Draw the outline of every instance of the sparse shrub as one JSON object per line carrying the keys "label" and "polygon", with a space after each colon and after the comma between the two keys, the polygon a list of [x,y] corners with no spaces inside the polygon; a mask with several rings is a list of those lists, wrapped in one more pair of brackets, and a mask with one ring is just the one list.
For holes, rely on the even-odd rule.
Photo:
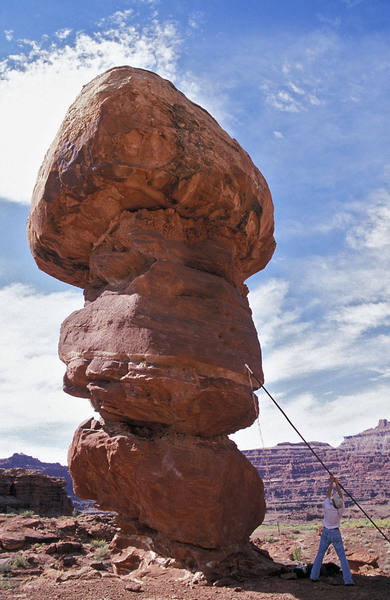
{"label": "sparse shrub", "polygon": [[296,548],[295,546],[290,554],[290,559],[296,561],[300,562],[302,559],[302,552],[301,548],[296,546]]}
{"label": "sparse shrub", "polygon": [[35,514],[33,510],[29,510],[25,509],[27,510],[23,510],[21,513],[22,516],[29,517],[33,516]]}
{"label": "sparse shrub", "polygon": [[91,542],[91,545],[96,548],[98,547],[102,547],[107,546],[107,542],[104,540],[93,539]]}
{"label": "sparse shrub", "polygon": [[27,568],[28,567],[28,563],[26,559],[23,555],[19,554],[18,554],[13,561],[11,567],[13,569],[23,568]]}
{"label": "sparse shrub", "polygon": [[95,559],[98,560],[103,560],[109,557],[110,553],[109,548],[107,543],[104,544],[97,548],[94,554]]}
{"label": "sparse shrub", "polygon": [[39,550],[45,546],[45,543],[41,542],[42,543],[35,543],[31,546],[36,550]]}

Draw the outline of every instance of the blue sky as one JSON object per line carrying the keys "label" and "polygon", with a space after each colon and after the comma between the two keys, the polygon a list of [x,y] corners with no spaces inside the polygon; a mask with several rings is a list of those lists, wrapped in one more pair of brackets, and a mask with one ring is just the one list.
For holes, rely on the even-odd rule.
{"label": "blue sky", "polygon": [[[72,311],[82,306],[82,292],[39,272],[29,253],[24,233],[28,206],[38,167],[66,111],[84,84],[109,67],[124,64],[150,69],[173,81],[188,97],[205,107],[248,152],[268,181],[275,204],[277,251],[266,269],[248,280],[252,310],[263,350],[266,384],[308,439],[338,444],[343,437],[375,425],[379,418],[389,418],[390,382],[390,279],[388,275],[390,258],[390,4],[385,0],[310,0],[182,1],[2,0],[0,7],[0,246],[1,371],[0,376],[0,457],[19,450],[45,460],[65,460],[66,448],[78,423],[92,413],[87,401],[66,396],[61,390],[63,367],[56,355],[60,322]],[[260,394],[262,432],[266,445],[299,440],[265,397]],[[257,447],[260,442],[256,426],[233,436],[241,448]]]}

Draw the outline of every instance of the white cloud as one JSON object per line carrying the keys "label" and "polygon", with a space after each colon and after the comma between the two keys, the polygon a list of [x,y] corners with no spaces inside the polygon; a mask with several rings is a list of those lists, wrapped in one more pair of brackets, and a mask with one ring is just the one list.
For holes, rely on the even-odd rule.
{"label": "white cloud", "polygon": [[360,4],[365,0],[341,0],[342,4],[346,5],[348,8],[352,8]]}
{"label": "white cloud", "polygon": [[54,34],[61,40],[62,40],[66,39],[69,36],[72,31],[72,29],[66,28],[59,30]]}
{"label": "white cloud", "polygon": [[[380,189],[363,200],[343,207],[344,212],[339,219],[330,216],[330,222],[345,233],[344,248],[339,246],[327,256],[310,256],[287,263],[288,273],[283,277],[275,277],[256,286],[248,295],[263,352],[263,363],[266,385],[270,390],[277,389],[288,408],[303,426],[307,420],[307,436],[331,443],[339,442],[342,436],[374,425],[373,421],[387,416],[390,391],[389,379],[390,333],[390,293],[388,237],[384,233],[389,225],[388,193]],[[281,440],[294,441],[287,429],[280,428],[269,413],[265,421],[270,423],[269,435],[263,431],[267,446]],[[256,426],[249,431],[239,434],[240,444],[247,448],[255,442]]]}
{"label": "white cloud", "polygon": [[284,137],[283,133],[279,131],[273,131],[273,134],[275,138],[279,139],[283,139]]}
{"label": "white cloud", "polygon": [[12,41],[13,39],[13,34],[14,34],[13,30],[4,30],[4,34],[7,41]]}
{"label": "white cloud", "polygon": [[[282,394],[273,394],[274,398],[307,441],[320,441],[329,443],[333,446],[338,446],[343,440],[344,436],[356,434],[366,429],[376,426],[380,418],[389,418],[389,390],[386,386],[379,384],[369,388],[363,388],[358,397],[356,394],[334,395],[330,400],[323,396],[316,396],[310,393],[301,394],[291,398],[288,393]],[[257,392],[260,408],[260,424],[265,447],[273,446],[282,441],[297,443],[302,441],[267,395],[262,390]],[[242,450],[263,447],[257,426],[255,422],[251,427],[236,433],[230,436]]]}
{"label": "white cloud", "polygon": [[303,334],[308,325],[301,320],[301,311],[297,308],[291,309],[288,305],[288,301],[289,285],[288,281],[279,279],[270,279],[250,292],[248,299],[253,313],[253,319],[261,341],[263,348],[268,347],[272,348],[276,339],[285,341]]}
{"label": "white cloud", "polygon": [[171,23],[160,23],[154,19],[149,26],[139,29],[128,23],[131,11],[116,12],[104,28],[91,35],[81,32],[76,33],[72,42],[67,42],[70,33],[68,29],[60,30],[54,40],[18,40],[23,49],[18,55],[13,55],[0,63],[0,128],[1,132],[0,197],[24,203],[29,201],[39,166],[69,106],[80,91],[82,86],[98,74],[111,67],[126,64],[152,70],[174,81],[176,74],[177,53],[180,42],[175,26]]}
{"label": "white cloud", "polygon": [[[283,112],[297,113],[306,110],[306,109],[300,100],[299,100],[291,93],[284,89],[273,89],[269,84],[265,83],[261,87],[265,93],[266,101],[274,108]],[[294,94],[300,96],[300,92],[294,92]]]}
{"label": "white cloud", "polygon": [[62,463],[65,459],[67,444],[71,442],[72,432],[79,423],[93,413],[88,401],[71,397],[62,392],[62,379],[65,369],[57,355],[60,323],[74,310],[82,307],[81,291],[69,291],[44,294],[24,285],[16,284],[0,289],[0,304],[1,326],[0,352],[2,357],[0,368],[0,397],[2,418],[0,425],[0,456],[7,456],[14,452],[22,451],[28,454],[37,455],[37,448],[41,448],[39,458],[46,459],[50,456],[62,456]]}
{"label": "white cloud", "polygon": [[190,27],[194,29],[198,29],[204,22],[204,12],[202,11],[194,11],[189,15],[188,19],[188,23]]}
{"label": "white cloud", "polygon": [[371,249],[384,250],[390,246],[390,193],[385,189],[379,189],[372,193],[365,204],[360,207],[360,214],[361,218],[360,222],[347,233],[347,242],[354,248],[360,248],[365,247]]}
{"label": "white cloud", "polygon": [[[348,277],[341,271],[338,275],[339,285],[331,288],[322,274],[316,282],[308,280],[302,282],[304,289],[290,289],[293,284],[281,279],[274,279],[258,286],[248,295],[263,351],[263,367],[267,383],[299,386],[316,385],[315,379],[321,374],[321,380],[332,379],[335,375],[352,379],[351,385],[357,385],[354,379],[358,372],[362,379],[371,380],[373,373],[384,374],[388,368],[388,357],[390,353],[390,338],[385,329],[390,326],[390,302],[384,302],[360,300],[354,289],[348,290]],[[321,284],[327,293],[326,302],[316,295]],[[305,318],[305,313],[309,313],[314,309],[315,315],[310,318]],[[349,280],[353,284],[354,275],[352,271]]]}
{"label": "white cloud", "polygon": [[376,303],[363,303],[355,305],[344,306],[338,311],[330,315],[330,321],[334,321],[338,327],[341,334],[351,336],[352,339],[374,328],[390,326],[390,302],[378,302]]}
{"label": "white cloud", "polygon": [[293,83],[291,81],[287,84],[289,88],[290,87],[293,92],[299,95],[304,95],[305,93],[305,91],[301,88],[300,88]]}

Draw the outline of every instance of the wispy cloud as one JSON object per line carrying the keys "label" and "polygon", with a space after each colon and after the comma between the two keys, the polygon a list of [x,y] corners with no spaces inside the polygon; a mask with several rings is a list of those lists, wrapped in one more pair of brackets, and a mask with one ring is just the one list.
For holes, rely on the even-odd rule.
{"label": "wispy cloud", "polygon": [[62,28],[64,29],[59,30],[55,33],[56,37],[57,37],[61,40],[63,40],[67,38],[71,34],[72,30],[68,28]]}
{"label": "wispy cloud", "polygon": [[0,197],[19,202],[29,202],[39,165],[61,122],[68,107],[80,91],[82,86],[99,73],[111,67],[125,64],[153,70],[174,81],[180,39],[174,24],[152,19],[149,25],[141,27],[131,24],[132,10],[117,11],[91,35],[81,31],[73,33],[68,29],[60,29],[51,40],[45,35],[42,40],[19,40],[20,51],[0,62],[0,121],[2,156],[0,163]]}
{"label": "wispy cloud", "polygon": [[[332,394],[330,398],[323,397],[320,402],[317,396],[309,393],[291,396],[287,393],[283,394],[278,393],[273,395],[277,401],[307,441],[326,441],[334,446],[338,446],[346,435],[353,435],[371,427],[376,426],[379,420],[388,414],[388,389],[385,385],[377,384],[366,390],[362,391],[357,399],[356,394]],[[288,423],[264,392],[260,391],[257,395],[259,399],[260,411],[259,417],[263,440],[266,447],[273,446],[282,441],[301,442],[300,438]],[[262,444],[257,423],[250,427],[230,436],[242,449],[261,448]]]}
{"label": "wispy cloud", "polygon": [[[272,383],[293,382],[296,387],[298,380],[304,380],[303,385],[314,385],[310,378],[321,376],[323,382],[342,375],[349,377],[351,386],[364,388],[379,375],[387,372],[390,353],[390,281],[388,277],[390,266],[390,254],[386,248],[389,240],[382,235],[383,222],[379,219],[380,229],[376,237],[378,222],[373,217],[371,226],[368,218],[364,232],[370,241],[370,245],[356,244],[350,245],[346,242],[343,249],[326,256],[308,256],[288,264],[289,273],[285,273],[284,278],[275,278],[259,285],[250,293],[250,301],[264,351],[264,367],[267,381]],[[348,241],[361,233],[361,219],[357,216],[346,235]],[[376,196],[366,206],[366,212],[375,214]],[[389,216],[382,220],[389,225]]]}
{"label": "wispy cloud", "polygon": [[[340,221],[330,215],[330,221],[337,230],[344,224],[344,243],[322,257],[310,255],[296,261],[289,261],[284,276],[267,280],[252,289],[249,298],[263,351],[263,364],[267,388],[274,393],[307,439],[325,440],[335,445],[342,441],[342,437],[375,425],[379,419],[388,416],[390,336],[390,281],[388,275],[390,265],[389,238],[386,234],[390,221],[387,189],[378,189],[359,202],[343,206],[344,214]],[[261,419],[265,444],[272,445],[281,440],[300,441],[282,417],[259,391],[262,408]],[[260,446],[256,425],[248,430],[235,434],[234,439],[244,448]]]}
{"label": "wispy cloud", "polygon": [[354,249],[365,248],[375,250],[385,251],[389,249],[390,245],[390,194],[387,190],[382,188],[372,193],[369,198],[367,203],[358,207],[360,215],[359,223],[354,226],[347,234],[347,241]]}
{"label": "wispy cloud", "polygon": [[[1,338],[0,343],[0,351],[2,358],[0,370],[0,391],[2,419],[0,425],[0,456],[7,456],[11,453],[17,451],[34,454],[37,448],[42,447],[39,457],[49,459],[51,455],[64,461],[67,443],[71,441],[72,431],[80,421],[93,413],[88,402],[65,395],[62,391],[62,379],[64,368],[57,355],[57,349],[60,323],[68,314],[82,306],[82,297],[80,291],[59,292],[48,294],[39,293],[35,290],[23,285],[17,284],[0,289]],[[70,436],[66,443],[64,439],[64,430]]]}

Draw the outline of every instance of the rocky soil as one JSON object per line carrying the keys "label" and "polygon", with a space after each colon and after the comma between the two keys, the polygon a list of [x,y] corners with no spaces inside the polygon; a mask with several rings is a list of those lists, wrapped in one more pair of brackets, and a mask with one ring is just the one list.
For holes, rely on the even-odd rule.
{"label": "rocky soil", "polygon": [[[234,577],[213,581],[205,581],[199,573],[194,574],[174,566],[162,567],[158,560],[144,572],[134,576],[119,577],[113,573],[109,558],[109,543],[115,532],[114,516],[106,514],[71,517],[47,518],[28,514],[24,515],[1,515],[0,520],[0,599],[59,600],[113,600],[137,598],[144,600],[218,599],[267,600],[357,599],[388,600],[390,589],[390,547],[375,530],[358,521],[344,522],[343,533],[345,547],[357,585],[353,588],[343,587],[341,574],[322,576],[319,583],[313,584],[306,578],[299,578],[294,569],[300,563],[310,563],[314,558],[318,545],[317,523],[276,525],[268,521],[252,534],[253,545],[258,548],[258,559],[263,569],[262,577]],[[326,563],[338,563],[332,549],[325,558]],[[383,521],[384,531],[390,534],[390,522]]]}

